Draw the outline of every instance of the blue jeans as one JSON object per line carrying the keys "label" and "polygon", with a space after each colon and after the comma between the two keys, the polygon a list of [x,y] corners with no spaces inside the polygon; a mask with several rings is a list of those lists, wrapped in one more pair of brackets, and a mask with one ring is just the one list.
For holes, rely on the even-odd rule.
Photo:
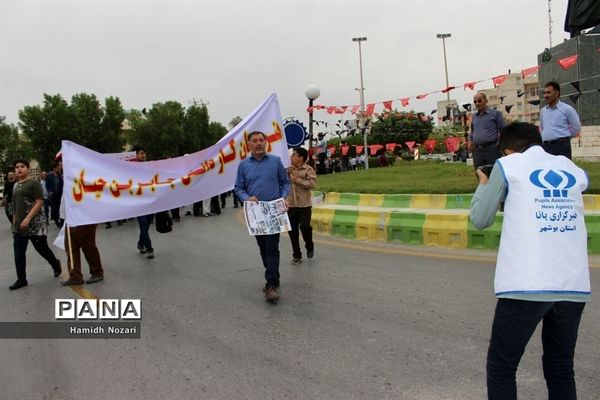
{"label": "blue jeans", "polygon": [[35,249],[50,265],[54,271],[58,271],[60,267],[60,262],[49,247],[47,241],[47,237],[34,235],[30,236],[13,233],[13,241],[14,257],[17,276],[17,279],[22,282],[26,282],[26,251],[28,246],[28,242],[31,241]]}
{"label": "blue jeans", "polygon": [[563,301],[559,302],[541,302],[506,299],[499,299],[496,307],[487,359],[487,383],[489,400],[517,400],[516,374],[517,368],[526,346],[540,321],[543,321],[542,333],[543,355],[542,359],[544,375],[547,384],[549,400],[576,400],[576,387],[574,378],[573,361],[578,329],[585,303]]}
{"label": "blue jeans", "polygon": [[153,250],[151,241],[149,233],[149,228],[150,222],[152,215],[147,215],[145,216],[141,216],[137,217],[138,224],[140,229],[138,244],[138,248],[142,248],[149,251]]}
{"label": "blue jeans", "polygon": [[279,245],[280,233],[269,235],[259,235],[255,237],[260,250],[260,253],[263,265],[265,268],[265,273],[266,287],[279,287],[279,266],[280,258]]}

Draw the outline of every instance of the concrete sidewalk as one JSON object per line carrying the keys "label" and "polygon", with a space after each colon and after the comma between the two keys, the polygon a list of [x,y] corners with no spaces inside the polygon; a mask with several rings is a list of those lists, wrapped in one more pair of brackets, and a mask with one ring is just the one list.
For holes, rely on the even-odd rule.
{"label": "concrete sidewalk", "polygon": [[[483,249],[494,250],[498,248],[502,227],[503,213],[498,212],[493,225],[483,230],[477,230],[469,220],[469,210],[472,194],[434,195],[397,194],[382,195],[328,192],[315,194],[316,204],[313,208],[312,224],[314,229],[323,234],[366,240],[371,240],[441,247]],[[588,249],[591,254],[600,254],[600,195],[584,195],[586,225],[588,232]]]}

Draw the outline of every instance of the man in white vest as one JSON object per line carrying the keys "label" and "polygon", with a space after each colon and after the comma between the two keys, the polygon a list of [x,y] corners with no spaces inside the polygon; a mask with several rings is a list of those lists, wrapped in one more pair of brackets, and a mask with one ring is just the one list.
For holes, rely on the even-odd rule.
{"label": "man in white vest", "polygon": [[503,157],[497,160],[489,179],[481,170],[477,171],[479,184],[471,203],[471,220],[477,229],[484,229],[492,224],[500,202],[505,201],[503,223],[494,283],[497,301],[487,359],[487,377],[488,399],[517,399],[516,371],[527,344],[540,321],[542,320],[543,368],[550,399],[570,400],[576,398],[573,362],[579,324],[585,304],[591,297],[587,249],[587,234],[585,224],[582,192],[588,188],[587,174],[566,157],[547,154],[541,147],[542,141],[538,128],[530,123],[515,122],[505,127],[500,135],[499,148]]}

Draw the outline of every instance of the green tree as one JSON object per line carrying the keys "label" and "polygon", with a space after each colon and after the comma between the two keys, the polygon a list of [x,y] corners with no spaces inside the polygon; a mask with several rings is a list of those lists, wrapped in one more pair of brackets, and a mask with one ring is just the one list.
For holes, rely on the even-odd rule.
{"label": "green tree", "polygon": [[72,122],[72,127],[73,131],[70,136],[73,141],[81,145],[96,151],[100,151],[98,144],[102,141],[101,128],[100,124],[103,116],[103,112],[100,103],[94,94],[79,93],[73,96],[69,108],[71,112]]}
{"label": "green tree", "polygon": [[204,103],[199,104],[195,101],[186,109],[184,123],[184,140],[181,144],[180,155],[191,153],[198,151],[209,146],[214,143],[210,140],[209,127],[209,116],[207,107]]}
{"label": "green tree", "polygon": [[15,159],[20,158],[31,159],[32,155],[32,150],[31,145],[28,139],[19,133],[18,129],[15,125],[6,123],[4,118],[6,117],[0,116],[0,173],[3,174],[12,169],[12,165]]}
{"label": "green tree", "polygon": [[233,118],[232,119],[229,124],[229,128],[232,129],[236,126],[243,120],[242,117],[238,116],[237,116]]}
{"label": "green tree", "polygon": [[377,120],[372,125],[369,143],[380,143],[395,142],[402,143],[408,141],[414,141],[421,144],[429,136],[433,128],[432,121],[421,113],[392,111],[387,113],[381,114]]}
{"label": "green tree", "polygon": [[33,156],[37,159],[43,169],[49,169],[53,163],[56,153],[60,150],[61,142],[64,139],[76,141],[77,138],[72,135],[76,132],[73,128],[74,119],[70,109],[66,101],[59,94],[52,96],[44,93],[44,100],[43,105],[26,106],[23,110],[19,111],[20,127],[25,136],[29,139],[34,150]]}
{"label": "green tree", "polygon": [[151,159],[161,159],[180,156],[188,151],[181,153],[185,139],[184,128],[185,110],[179,102],[173,101],[168,101],[164,103],[156,103],[144,114],[130,113],[133,131],[131,137],[132,144],[138,144],[144,146]]}
{"label": "green tree", "polygon": [[122,151],[125,142],[125,138],[122,134],[122,125],[125,119],[125,112],[119,98],[111,96],[105,99],[104,113],[100,124],[101,136],[98,142],[97,151],[105,153],[112,153]]}
{"label": "green tree", "polygon": [[208,135],[211,141],[210,145],[214,144],[224,136],[228,133],[228,132],[227,128],[220,123],[215,121],[211,121],[209,125],[209,135]]}

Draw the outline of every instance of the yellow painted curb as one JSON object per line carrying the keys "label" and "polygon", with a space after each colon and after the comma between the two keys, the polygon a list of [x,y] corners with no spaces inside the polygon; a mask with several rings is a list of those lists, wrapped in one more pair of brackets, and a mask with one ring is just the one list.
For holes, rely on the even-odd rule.
{"label": "yellow painted curb", "polygon": [[584,205],[584,210],[587,211],[600,211],[600,196],[598,195],[583,195]]}
{"label": "yellow painted curb", "polygon": [[424,244],[428,246],[463,248],[467,248],[468,242],[467,232],[468,222],[468,215],[447,214],[426,213],[425,222],[423,226],[423,234]]}
{"label": "yellow painted curb", "polygon": [[391,212],[365,211],[360,211],[356,224],[356,238],[362,240],[368,240],[387,241],[387,229],[391,216]]}
{"label": "yellow painted curb", "polygon": [[312,207],[312,213],[311,224],[314,230],[323,234],[329,235],[331,234],[332,224],[333,216],[334,218],[335,209],[331,209],[316,207]]}
{"label": "yellow painted curb", "polygon": [[384,196],[380,194],[359,194],[359,206],[377,207],[381,207],[383,205],[384,201]]}
{"label": "yellow painted curb", "polygon": [[340,197],[340,193],[336,192],[327,192],[325,195],[325,204],[338,204],[339,202]]}
{"label": "yellow painted curb", "polygon": [[415,208],[438,209],[444,209],[446,204],[446,195],[432,194],[412,194],[411,197],[410,208]]}

